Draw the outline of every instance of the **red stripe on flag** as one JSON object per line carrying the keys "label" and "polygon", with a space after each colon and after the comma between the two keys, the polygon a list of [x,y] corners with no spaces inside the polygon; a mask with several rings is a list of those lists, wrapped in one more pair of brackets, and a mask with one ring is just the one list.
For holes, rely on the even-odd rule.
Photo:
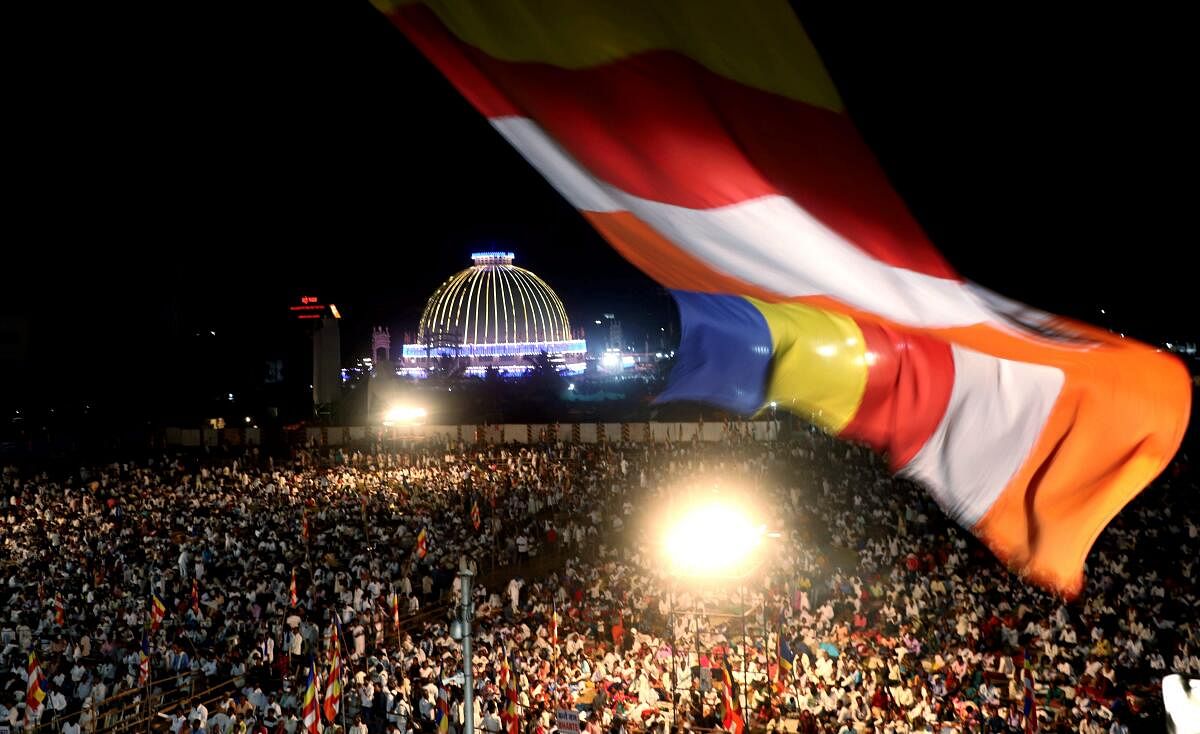
{"label": "red stripe on flag", "polygon": [[399,10],[392,18],[481,112],[490,117],[517,115],[532,118],[596,177],[634,196],[688,208],[715,208],[770,195],[785,195],[852,244],[885,263],[939,277],[957,278],[908,211],[847,116],[734,82],[673,51],[650,51],[596,67],[570,70],[543,64],[499,61],[457,40],[425,6],[412,5]]}
{"label": "red stripe on flag", "polygon": [[857,323],[863,334],[867,352],[874,361],[869,367],[867,383],[860,405],[853,419],[838,435],[843,438],[865,442],[887,455],[893,471],[901,468],[913,458],[937,428],[949,403],[955,372],[952,351],[948,343],[937,338],[887,327],[859,319]]}

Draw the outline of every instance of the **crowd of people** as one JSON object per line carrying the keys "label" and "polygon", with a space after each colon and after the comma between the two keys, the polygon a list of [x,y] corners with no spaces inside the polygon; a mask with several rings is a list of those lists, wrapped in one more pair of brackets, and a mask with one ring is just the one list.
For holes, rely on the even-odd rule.
{"label": "crowd of people", "polygon": [[[248,454],[180,456],[86,468],[61,476],[4,470],[0,526],[0,726],[76,734],[137,720],[177,732],[302,732],[309,678],[323,699],[335,648],[341,689],[336,715],[320,724],[324,731],[464,734],[462,646],[449,632],[463,566],[474,571],[473,723],[488,734],[552,734],[560,711],[576,711],[586,733],[718,729],[816,732],[1145,731],[1162,718],[1157,682],[1170,671],[1200,677],[1200,604],[1195,557],[1200,556],[1194,479],[1182,460],[1117,518],[1088,558],[1087,588],[1073,603],[1045,594],[1006,571],[975,539],[948,520],[920,488],[892,477],[868,451],[801,430],[783,441],[756,442],[735,434],[722,443],[477,446],[466,445],[299,452],[286,462]],[[763,564],[741,582],[679,578],[664,562],[658,548],[668,505],[737,492],[751,493],[770,512]],[[29,652],[36,652],[46,698],[36,717],[26,710]]]}

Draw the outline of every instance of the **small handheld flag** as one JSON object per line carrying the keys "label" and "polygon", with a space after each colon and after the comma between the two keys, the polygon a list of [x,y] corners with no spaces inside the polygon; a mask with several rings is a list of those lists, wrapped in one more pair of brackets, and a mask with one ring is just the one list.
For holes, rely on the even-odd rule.
{"label": "small handheld flag", "polygon": [[416,551],[418,558],[423,559],[427,553],[427,532],[425,528],[422,528],[417,535],[416,547]]}
{"label": "small handheld flag", "polygon": [[319,734],[319,718],[317,684],[317,677],[315,671],[315,665],[310,659],[310,668],[303,700],[302,711],[304,731],[308,734]]}
{"label": "small handheld flag", "polygon": [[157,631],[161,625],[166,613],[166,607],[163,601],[156,595],[152,595],[150,613],[151,623],[150,627],[152,632]]}
{"label": "small handheld flag", "polygon": [[141,642],[141,647],[139,653],[139,669],[138,686],[144,686],[149,682],[150,676],[150,663],[148,637],[144,632]]}
{"label": "small handheld flag", "polygon": [[298,603],[298,598],[296,576],[295,568],[292,571],[289,592],[289,596],[290,606],[295,607]]}
{"label": "small handheld flag", "polygon": [[342,690],[340,656],[340,646],[337,626],[332,624],[330,633],[328,655],[328,673],[326,682],[323,706],[325,718],[328,723],[333,723],[338,715]]}
{"label": "small handheld flag", "polygon": [[473,527],[476,531],[481,527],[481,516],[477,500],[473,502],[471,513],[471,519]]}
{"label": "small handheld flag", "polygon": [[28,678],[26,697],[26,703],[25,720],[27,725],[37,720],[44,711],[44,700],[46,696],[44,685],[44,679],[36,653],[30,652],[27,668]]}

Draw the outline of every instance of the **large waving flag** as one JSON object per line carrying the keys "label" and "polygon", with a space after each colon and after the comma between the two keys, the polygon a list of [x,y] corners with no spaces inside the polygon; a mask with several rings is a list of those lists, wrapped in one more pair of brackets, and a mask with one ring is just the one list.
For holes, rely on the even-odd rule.
{"label": "large waving flag", "polygon": [[373,0],[459,90],[627,259],[676,293],[684,323],[679,358],[666,399],[697,399],[749,414],[772,401],[848,439],[864,441],[887,453],[893,468],[923,481],[947,512],[982,538],[1001,559],[1036,582],[1069,595],[1079,592],[1086,553],[1109,520],[1171,461],[1186,426],[1191,385],[1180,362],[1147,346],[1010,302],[961,279],[933,247],[856,131],[809,37],[785,0],[550,2],[542,0]]}

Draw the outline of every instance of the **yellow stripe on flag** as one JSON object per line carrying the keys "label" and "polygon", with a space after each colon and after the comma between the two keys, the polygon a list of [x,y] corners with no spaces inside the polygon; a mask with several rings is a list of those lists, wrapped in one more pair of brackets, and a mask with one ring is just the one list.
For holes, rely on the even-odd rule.
{"label": "yellow stripe on flag", "polygon": [[773,365],[766,392],[768,402],[775,401],[788,410],[807,417],[827,431],[837,434],[854,418],[866,389],[869,364],[863,333],[853,319],[844,315],[800,304],[774,304],[751,298],[747,298],[765,317],[771,334],[774,351]]}
{"label": "yellow stripe on flag", "polygon": [[[567,69],[582,69],[613,62],[644,52],[658,50],[675,51],[736,82],[837,112],[843,111],[843,104],[813,44],[785,0],[755,0],[752,10],[742,3],[725,0],[611,0],[599,3],[582,0],[500,0],[484,2],[461,0],[428,0],[424,2],[459,39],[500,61],[545,63]],[[378,10],[388,15],[414,3],[403,0],[371,0]]]}

